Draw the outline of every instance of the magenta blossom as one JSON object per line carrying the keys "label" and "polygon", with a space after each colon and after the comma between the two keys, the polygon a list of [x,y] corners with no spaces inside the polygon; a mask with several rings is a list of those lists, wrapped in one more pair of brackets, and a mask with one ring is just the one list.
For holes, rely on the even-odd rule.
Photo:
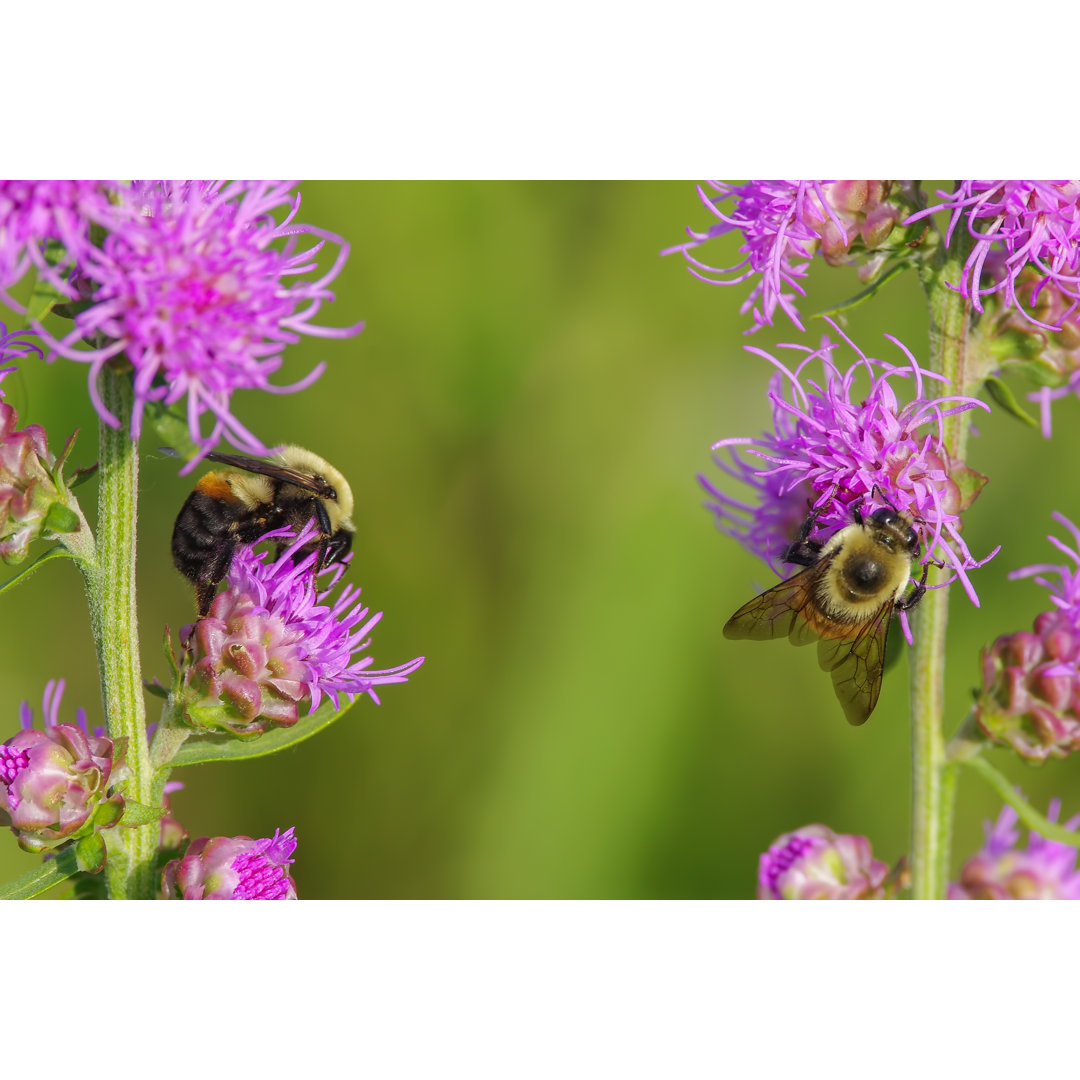
{"label": "magenta blossom", "polygon": [[[718,440],[712,449],[728,451],[730,463],[717,455],[716,462],[727,475],[750,486],[751,499],[739,500],[720,492],[703,476],[698,478],[713,499],[705,505],[716,515],[718,527],[783,575],[782,558],[811,506],[817,513],[813,539],[823,540],[852,522],[855,506],[865,514],[887,505],[913,521],[922,540],[924,562],[934,559],[944,563],[960,581],[974,605],[979,601],[967,573],[987,560],[975,561],[960,533],[961,514],[970,504],[984,479],[948,454],[943,442],[943,419],[956,412],[986,405],[973,397],[927,397],[925,381],[945,379],[920,367],[908,348],[887,334],[908,361],[899,367],[868,357],[831,322],[858,359],[843,373],[832,359],[837,346],[826,341],[816,350],[800,345],[779,345],[805,355],[792,370],[761,349],[746,347],[776,367],[769,394],[773,407],[774,429],[757,438],[735,437]],[[910,379],[913,397],[906,405],[899,404],[894,382]],[[820,364],[824,376],[819,381],[810,376],[811,364]]]}
{"label": "magenta blossom", "polygon": [[1051,609],[1036,616],[1032,632],[1021,632],[1000,636],[982,655],[983,688],[976,703],[975,719],[985,736],[1010,746],[1027,760],[1042,761],[1049,757],[1064,757],[1080,748],[1080,530],[1056,511],[1052,517],[1070,533],[1073,547],[1051,535],[1047,540],[1070,560],[1073,565],[1037,564],[1010,572],[1010,579],[1030,577],[1049,590]]}
{"label": "magenta blossom", "polygon": [[286,832],[276,831],[273,837],[256,840],[246,836],[201,838],[191,842],[184,857],[168,863],[163,874],[163,891],[165,899],[200,900],[296,900],[297,890],[288,867],[295,861],[292,857],[297,844],[291,827]]}
{"label": "magenta blossom", "polygon": [[[740,187],[711,181],[708,189],[697,187],[702,203],[719,220],[703,233],[687,229],[691,240],[664,250],[661,255],[682,252],[692,275],[710,284],[731,285],[754,280],[752,291],[740,310],[752,314],[754,324],[747,333],[772,324],[778,306],[800,330],[804,329],[794,303],[794,294],[806,295],[800,281],[806,277],[809,262],[818,251],[833,266],[849,261],[852,245],[860,240],[864,250],[873,250],[887,239],[900,215],[900,210],[886,201],[891,187],[890,181],[808,181],[756,180]],[[745,240],[739,250],[744,257],[732,267],[718,268],[703,263],[690,253],[716,237],[738,230]],[[733,206],[727,214],[719,206],[730,198]]]}
{"label": "magenta blossom", "polygon": [[[337,330],[312,324],[323,302],[334,299],[329,286],[343,267],[350,247],[341,237],[314,226],[294,223],[300,201],[289,182],[217,182],[191,181],[172,183],[138,182],[123,192],[102,247],[92,249],[80,273],[90,305],[76,316],[74,329],[61,340],[48,338],[54,354],[89,364],[89,392],[100,417],[115,428],[118,422],[99,398],[96,377],[106,363],[121,356],[134,369],[135,407],[132,418],[132,437],[139,436],[146,403],[185,404],[190,435],[203,453],[211,451],[223,436],[235,446],[264,457],[270,450],[231,413],[231,395],[242,388],[285,394],[309,386],[324,371],[323,363],[294,386],[276,387],[268,380],[281,366],[284,347],[299,340],[299,334],[344,338],[359,333],[364,323]],[[319,273],[316,258],[328,241],[339,248],[330,267]],[[78,347],[85,338],[101,342],[89,350]],[[312,237],[313,243],[299,249],[300,236]],[[199,459],[198,455],[183,471],[188,472]]]}
{"label": "magenta blossom", "polygon": [[[1043,329],[1058,329],[1036,317],[1034,309],[1039,299],[1039,288],[1024,298],[1017,295],[1017,285],[1024,268],[1033,267],[1047,283],[1051,281],[1068,302],[1067,315],[1080,303],[1080,180],[1047,181],[1019,180],[982,181],[962,180],[954,193],[937,192],[942,201],[907,218],[906,225],[942,209],[952,211],[946,237],[947,245],[961,219],[974,244],[964,267],[958,290],[981,312],[985,297],[1001,292],[1004,302]],[[1005,253],[1001,273],[984,277],[984,264],[995,250]]]}
{"label": "magenta blossom", "polygon": [[75,723],[59,723],[58,714],[64,687],[64,679],[47,683],[43,699],[43,731],[33,727],[33,711],[24,700],[20,708],[21,731],[0,745],[0,810],[6,813],[21,848],[35,852],[46,850],[92,830],[94,826],[107,827],[117,822],[124,805],[121,795],[110,795],[108,789],[116,764],[113,740],[88,731],[85,710],[78,709]]}
{"label": "magenta blossom", "polygon": [[[958,882],[948,885],[947,900],[1080,899],[1080,872],[1076,866],[1077,848],[1064,843],[1049,840],[1034,832],[1030,832],[1026,851],[1015,850],[1020,835],[1016,827],[1019,814],[1010,806],[1004,806],[996,824],[984,823],[986,843],[979,853],[965,863]],[[1056,823],[1060,809],[1060,800],[1052,799],[1049,807],[1048,820]],[[1074,831],[1080,823],[1080,814],[1065,823],[1065,828]]]}
{"label": "magenta blossom", "polygon": [[874,858],[869,840],[862,836],[836,833],[824,825],[812,824],[780,836],[760,858],[757,895],[760,900],[855,899],[886,899],[890,890],[888,864]]}
{"label": "magenta blossom", "polygon": [[[216,596],[207,615],[196,622],[191,637],[195,649],[184,682],[185,716],[194,726],[223,729],[238,735],[257,735],[271,726],[292,726],[299,718],[298,704],[307,701],[312,712],[325,694],[339,709],[341,696],[351,700],[365,692],[379,705],[376,686],[404,682],[424,661],[423,656],[387,670],[372,669],[373,658],[366,654],[371,632],[383,614],[372,614],[359,599],[360,589],[348,584],[333,601],[330,597],[346,567],[339,562],[312,574],[317,552],[302,553],[318,536],[314,523],[309,523],[275,560],[265,551],[256,553],[251,546],[241,547],[234,556],[227,579],[228,588]],[[263,539],[291,535],[279,529]],[[315,578],[325,578],[325,587],[319,592]]]}
{"label": "magenta blossom", "polygon": [[[106,219],[110,211],[109,195],[117,190],[112,181],[91,180],[87,181],[63,180],[32,181],[0,180],[0,301],[22,314],[25,310],[7,294],[7,290],[18,282],[32,267],[60,293],[74,298],[76,294],[66,279],[73,266],[76,270],[83,265],[91,250],[90,225]],[[54,267],[46,256],[46,248],[51,240],[63,245],[64,255]]]}

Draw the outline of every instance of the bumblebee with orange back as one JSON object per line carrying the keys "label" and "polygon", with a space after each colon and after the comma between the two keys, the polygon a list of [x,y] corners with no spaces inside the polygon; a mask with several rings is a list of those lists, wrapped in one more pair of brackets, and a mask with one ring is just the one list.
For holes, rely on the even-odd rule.
{"label": "bumblebee with orange back", "polygon": [[[176,519],[172,539],[173,564],[195,587],[199,616],[207,615],[219,584],[227,574],[238,545],[254,543],[269,532],[290,526],[298,531],[311,521],[317,523],[319,538],[303,550],[318,550],[315,571],[344,558],[351,549],[355,528],[351,520],[354,504],[351,488],[341,473],[317,454],[298,446],[286,446],[271,460],[212,452],[205,459],[230,467],[205,473],[184,503]],[[163,452],[177,456],[166,447]]]}
{"label": "bumblebee with orange back", "polygon": [[823,544],[808,538],[820,510],[810,513],[783,559],[807,568],[744,605],[725,623],[724,636],[733,639],[769,640],[786,636],[795,646],[817,641],[819,665],[831,673],[835,693],[850,724],[863,724],[877,705],[881,687],[888,630],[894,611],[910,610],[925,594],[928,563],[919,582],[914,582],[910,570],[920,554],[919,538],[911,522],[891,507],[880,508],[865,518],[858,504],[853,507],[854,523],[839,530]]}

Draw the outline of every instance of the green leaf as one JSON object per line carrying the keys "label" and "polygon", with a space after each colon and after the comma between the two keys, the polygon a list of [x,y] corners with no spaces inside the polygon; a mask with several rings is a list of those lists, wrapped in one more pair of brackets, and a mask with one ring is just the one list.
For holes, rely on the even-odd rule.
{"label": "green leaf", "polygon": [[0,886],[0,900],[28,899],[41,894],[59,883],[76,875],[80,871],[73,848],[67,848],[29,872],[11,882]]}
{"label": "green leaf", "polygon": [[315,712],[300,719],[294,726],[287,728],[275,728],[257,737],[244,739],[222,736],[193,736],[186,741],[168,763],[169,768],[220,761],[234,761],[258,758],[294,746],[324,730],[352,707],[353,702],[346,703],[337,711],[328,699]]}
{"label": "green leaf", "polygon": [[150,401],[144,405],[144,422],[149,422],[158,436],[165,445],[175,450],[178,456],[186,461],[196,456],[198,449],[191,437],[185,410],[174,407],[165,408],[160,402]]}
{"label": "green leaf", "polygon": [[78,841],[74,849],[79,870],[90,873],[99,873],[104,867],[107,860],[107,853],[104,839],[99,832],[95,832]]}
{"label": "green leaf", "polygon": [[964,465],[954,464],[950,472],[950,478],[957,486],[960,497],[960,512],[967,510],[972,504],[983,488],[988,482],[989,478],[976,470]]}
{"label": "green leaf", "polygon": [[1028,425],[1037,428],[1040,424],[1017,401],[1010,387],[998,377],[991,374],[984,380],[987,390],[993,400],[1008,413]]}
{"label": "green leaf", "polygon": [[[34,320],[40,321],[58,304],[67,300],[52,284],[38,273],[27,305],[27,324]],[[59,265],[66,257],[66,251],[58,240],[49,240],[44,253],[46,261],[53,267]]]}
{"label": "green leaf", "polygon": [[887,282],[909,267],[906,262],[899,262],[894,265],[865,289],[854,296],[829,309],[814,314],[812,318],[823,318],[836,315],[859,306],[882,289]]}
{"label": "green leaf", "polygon": [[1050,821],[1031,806],[1015,789],[1008,779],[999,772],[983,756],[972,756],[962,760],[961,764],[982,776],[1007,804],[1013,807],[1022,821],[1031,829],[1047,839],[1062,843],[1075,848],[1080,848],[1080,832],[1074,832],[1061,825]]}
{"label": "green leaf", "polygon": [[0,584],[0,594],[25,580],[45,562],[55,558],[72,558],[71,552],[61,544],[56,544],[45,552],[34,561],[12,578]]}
{"label": "green leaf", "polygon": [[43,522],[43,529],[58,533],[72,533],[78,531],[81,523],[78,515],[67,506],[59,502],[53,502],[50,507]]}

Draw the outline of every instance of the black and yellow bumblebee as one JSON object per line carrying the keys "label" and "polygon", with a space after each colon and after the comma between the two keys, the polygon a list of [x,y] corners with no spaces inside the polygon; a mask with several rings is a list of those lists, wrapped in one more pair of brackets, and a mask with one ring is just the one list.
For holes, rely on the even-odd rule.
{"label": "black and yellow bumblebee", "polygon": [[910,570],[920,555],[919,537],[911,521],[890,507],[881,508],[864,518],[857,503],[853,509],[854,523],[838,530],[824,544],[808,539],[819,511],[809,514],[786,553],[783,561],[806,566],[801,572],[765,592],[736,611],[723,628],[726,638],[768,640],[786,636],[795,646],[817,641],[820,667],[831,673],[834,690],[850,724],[864,724],[877,705],[881,687],[888,630],[894,611],[909,610],[925,595],[928,563],[919,582],[914,581]]}
{"label": "black and yellow bumblebee", "polygon": [[287,526],[298,530],[314,519],[320,535],[307,550],[318,548],[315,571],[345,557],[351,549],[355,528],[351,519],[354,507],[353,494],[343,475],[320,456],[300,446],[285,446],[275,457],[266,460],[239,455],[210,452],[205,459],[229,467],[202,475],[178,514],[172,536],[172,553],[175,566],[195,587],[199,616],[207,615],[220,581],[226,576],[238,545],[253,543],[269,532]]}

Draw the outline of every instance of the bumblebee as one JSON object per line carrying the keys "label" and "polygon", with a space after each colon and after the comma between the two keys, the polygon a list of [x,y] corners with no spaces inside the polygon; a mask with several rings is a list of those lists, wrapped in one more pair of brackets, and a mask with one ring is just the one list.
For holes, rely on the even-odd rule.
{"label": "bumblebee", "polygon": [[340,472],[319,456],[299,446],[286,446],[274,458],[267,460],[213,452],[206,455],[206,459],[230,467],[203,475],[177,515],[172,538],[172,553],[175,566],[195,587],[199,617],[207,615],[220,581],[226,576],[238,545],[253,543],[270,531],[288,526],[299,530],[314,519],[321,535],[307,550],[318,549],[316,572],[350,552],[355,529],[351,519],[354,503],[351,488]]}
{"label": "bumblebee", "polygon": [[795,646],[817,641],[820,667],[831,672],[834,690],[849,722],[856,726],[866,721],[876,706],[881,686],[888,630],[893,612],[911,609],[925,594],[929,564],[925,565],[920,582],[914,582],[910,570],[920,555],[919,538],[911,522],[892,508],[880,508],[865,519],[857,504],[853,510],[854,523],[839,530],[823,544],[808,539],[818,511],[807,518],[783,560],[807,568],[741,607],[726,623],[723,634],[730,639],[770,640],[786,635]]}

